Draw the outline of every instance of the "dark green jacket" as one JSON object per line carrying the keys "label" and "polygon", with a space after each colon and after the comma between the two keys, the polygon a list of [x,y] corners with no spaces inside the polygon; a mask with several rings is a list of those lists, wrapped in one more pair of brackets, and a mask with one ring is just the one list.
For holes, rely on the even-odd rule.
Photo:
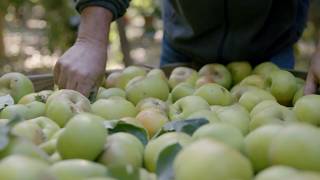
{"label": "dark green jacket", "polygon": [[[253,61],[257,63],[268,59],[281,50],[290,46],[296,42],[302,33],[305,23],[309,0],[228,0],[162,0],[163,4],[163,15],[165,35],[173,47],[181,52],[188,54],[203,62],[222,61],[246,60]],[[129,5],[129,0],[78,0],[77,9],[80,11],[84,8],[91,5],[98,5],[110,9],[114,15],[116,19],[124,14]]]}

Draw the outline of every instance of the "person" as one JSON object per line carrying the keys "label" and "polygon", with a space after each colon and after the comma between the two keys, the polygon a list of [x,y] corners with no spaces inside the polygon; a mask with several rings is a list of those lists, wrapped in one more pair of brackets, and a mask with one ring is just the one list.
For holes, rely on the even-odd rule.
{"label": "person", "polygon": [[[269,60],[283,68],[294,68],[293,44],[300,38],[306,23],[309,0],[263,0],[258,2],[254,0],[239,1],[229,0],[200,0],[196,1],[190,0],[162,0],[164,31],[161,56],[161,66],[177,62],[194,62],[198,64],[215,63],[221,63],[226,64],[232,61],[246,60],[254,65]],[[76,42],[57,62],[54,68],[54,81],[60,88],[75,89],[88,97],[91,90],[104,75],[107,57],[108,35],[111,22],[121,17],[129,6],[130,0],[77,0],[76,8],[81,14],[81,21]],[[306,94],[315,93],[320,79],[320,44],[312,60],[308,73],[305,90]]]}

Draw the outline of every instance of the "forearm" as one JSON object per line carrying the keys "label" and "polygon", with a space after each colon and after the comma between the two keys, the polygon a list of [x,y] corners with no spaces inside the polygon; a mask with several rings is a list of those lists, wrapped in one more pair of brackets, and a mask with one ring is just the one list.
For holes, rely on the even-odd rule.
{"label": "forearm", "polygon": [[82,42],[95,44],[102,48],[106,48],[108,44],[108,36],[111,22],[113,17],[112,13],[108,10],[104,8],[95,6],[91,6],[84,9],[81,13],[81,23],[80,23],[78,35],[77,42],[81,43]]}

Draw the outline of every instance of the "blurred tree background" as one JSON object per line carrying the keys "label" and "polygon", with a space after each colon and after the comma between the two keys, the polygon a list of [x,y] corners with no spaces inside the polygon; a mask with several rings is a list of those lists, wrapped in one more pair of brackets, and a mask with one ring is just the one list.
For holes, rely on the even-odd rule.
{"label": "blurred tree background", "polygon": [[[73,0],[0,0],[0,73],[12,71],[20,71],[28,74],[45,73],[50,72],[57,59],[67,48],[71,46],[75,39],[78,25],[80,19],[78,14],[74,8]],[[159,62],[159,58],[162,34],[162,28],[160,8],[160,0],[132,0],[131,6],[123,19],[117,23],[113,23],[110,35],[109,59],[107,69],[119,68],[123,67],[123,59],[131,59],[136,63],[141,63],[153,66],[157,66]],[[303,37],[296,46],[296,56],[297,58],[296,69],[303,70],[307,69],[309,61],[315,49],[316,39],[318,40],[320,24],[320,0],[311,0],[312,4],[310,10],[309,21]]]}

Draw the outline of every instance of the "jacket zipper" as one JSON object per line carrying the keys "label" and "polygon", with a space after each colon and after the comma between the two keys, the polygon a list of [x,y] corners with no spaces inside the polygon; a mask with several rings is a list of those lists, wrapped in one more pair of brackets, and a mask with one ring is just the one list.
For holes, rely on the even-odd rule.
{"label": "jacket zipper", "polygon": [[223,36],[218,49],[218,56],[220,60],[222,60],[224,53],[224,48],[227,35],[229,32],[229,24],[228,7],[228,0],[224,0],[224,21],[225,21],[224,25],[224,29]]}

